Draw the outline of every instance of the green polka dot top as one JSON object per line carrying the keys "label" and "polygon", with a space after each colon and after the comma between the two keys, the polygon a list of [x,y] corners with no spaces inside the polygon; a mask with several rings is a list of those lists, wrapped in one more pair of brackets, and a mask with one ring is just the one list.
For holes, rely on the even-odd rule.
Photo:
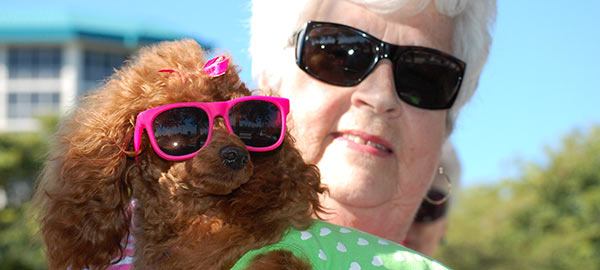
{"label": "green polka dot top", "polygon": [[250,261],[257,255],[269,251],[283,249],[293,252],[295,256],[309,260],[314,269],[324,270],[329,269],[347,269],[351,270],[372,269],[405,269],[416,270],[421,269],[442,270],[448,268],[436,261],[394,242],[377,237],[355,229],[335,225],[324,221],[316,220],[313,225],[304,231],[289,229],[280,242],[254,250],[248,252],[236,263],[232,269],[245,269]]}

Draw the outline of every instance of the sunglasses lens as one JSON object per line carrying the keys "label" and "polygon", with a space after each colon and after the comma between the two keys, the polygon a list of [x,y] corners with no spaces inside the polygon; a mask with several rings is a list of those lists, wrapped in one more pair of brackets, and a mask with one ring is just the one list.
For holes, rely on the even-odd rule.
{"label": "sunglasses lens", "polygon": [[443,56],[436,53],[416,50],[412,50],[402,54],[396,62],[395,67],[395,83],[397,92],[400,98],[406,102],[417,107],[429,109],[445,109],[451,106],[456,96],[462,75],[462,69],[458,63],[450,60]]}
{"label": "sunglasses lens", "polygon": [[458,93],[464,71],[464,64],[459,60],[432,49],[420,47],[401,46],[385,43],[385,46],[379,46],[382,42],[364,32],[343,25],[319,22],[309,22],[304,33],[297,42],[296,54],[298,66],[313,77],[324,82],[340,86],[353,86],[358,84],[372,71],[379,57],[388,57],[382,50],[392,49],[387,53],[398,54],[391,57],[394,64],[394,77],[396,89],[399,98],[411,105],[425,109],[447,109],[451,107]]}
{"label": "sunglasses lens", "polygon": [[298,53],[300,60],[300,66],[310,74],[325,82],[341,86],[350,86],[358,84],[367,73],[375,61],[375,50],[376,48],[370,40],[363,37],[358,33],[354,31],[336,26],[322,25],[322,26],[309,29],[301,49]]}
{"label": "sunglasses lens", "polygon": [[[446,212],[447,206],[447,202],[439,205],[435,205],[423,200],[417,213],[414,220],[417,222],[432,222],[444,216]],[[437,201],[443,199],[446,195],[438,190],[432,189],[428,191],[427,195],[431,200]]]}
{"label": "sunglasses lens", "polygon": [[182,156],[193,153],[201,149],[207,140],[209,129],[209,122],[207,113],[202,109],[194,107],[181,107],[165,111],[156,116],[153,122],[153,130],[156,141],[160,149],[166,154],[174,156]]}
{"label": "sunglasses lens", "polygon": [[250,100],[237,103],[230,110],[228,117],[233,131],[247,146],[256,147],[266,147],[274,145],[279,140],[282,130],[282,119],[281,112],[276,105],[266,101],[256,100]]}

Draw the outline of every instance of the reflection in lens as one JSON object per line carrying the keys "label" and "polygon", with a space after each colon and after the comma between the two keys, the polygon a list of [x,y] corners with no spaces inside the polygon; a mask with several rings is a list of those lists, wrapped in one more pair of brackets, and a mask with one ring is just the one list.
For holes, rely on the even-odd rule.
{"label": "reflection in lens", "polygon": [[248,146],[257,147],[267,147],[273,145],[278,141],[281,134],[282,126],[282,120],[280,111],[276,105],[266,101],[254,100],[239,102],[233,106],[229,113],[229,120],[234,133]]}
{"label": "reflection in lens", "polygon": [[205,111],[199,108],[191,107],[182,107],[165,111],[156,116],[153,122],[153,130],[156,141],[160,149],[166,154],[174,156],[181,156],[193,153],[201,148],[204,144],[208,136],[209,126],[208,116]]}
{"label": "reflection in lens", "polygon": [[396,63],[394,76],[397,93],[401,99],[410,104],[418,107],[432,109],[443,109],[449,107],[457,94],[460,75],[460,69],[456,63],[450,61],[444,57],[434,53],[416,50],[413,50],[402,54]]}
{"label": "reflection in lens", "polygon": [[308,39],[303,47],[303,55],[302,64],[307,67],[308,71],[323,81],[337,85],[346,86],[356,85],[367,72],[375,60],[375,53],[376,46],[373,42],[354,31],[334,26],[322,26],[312,29],[308,35]]}

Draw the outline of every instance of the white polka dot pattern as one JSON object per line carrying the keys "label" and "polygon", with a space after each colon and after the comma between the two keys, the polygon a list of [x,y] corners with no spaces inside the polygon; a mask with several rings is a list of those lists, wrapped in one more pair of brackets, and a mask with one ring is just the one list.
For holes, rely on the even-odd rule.
{"label": "white polka dot pattern", "polygon": [[372,265],[377,266],[382,266],[383,264],[383,262],[379,256],[374,256],[372,261]]}
{"label": "white polka dot pattern", "polygon": [[309,232],[304,231],[302,232],[301,233],[301,239],[303,240],[307,240],[311,238],[312,236],[313,235]]}
{"label": "white polka dot pattern", "polygon": [[[442,265],[394,242],[385,240],[363,232],[345,227],[339,227],[335,225],[323,222],[319,222],[318,228],[309,227],[309,230],[300,232],[297,237],[303,242],[317,242],[321,247],[311,250],[318,250],[317,257],[320,261],[327,262],[329,266],[335,266],[336,269],[346,269],[357,270],[365,267],[371,269],[448,269]],[[348,262],[343,263],[340,259]]]}
{"label": "white polka dot pattern", "polygon": [[320,250],[319,248],[319,252],[318,257],[322,260],[327,260],[327,256],[326,255],[321,248]]}
{"label": "white polka dot pattern", "polygon": [[368,241],[364,239],[359,237],[357,243],[357,245],[361,246],[365,246],[369,244],[369,242]]}

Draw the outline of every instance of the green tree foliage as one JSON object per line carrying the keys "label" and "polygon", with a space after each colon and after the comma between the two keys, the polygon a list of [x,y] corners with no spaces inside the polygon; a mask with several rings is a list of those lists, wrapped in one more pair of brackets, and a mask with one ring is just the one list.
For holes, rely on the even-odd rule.
{"label": "green tree foliage", "polygon": [[49,116],[40,118],[43,128],[43,132],[25,133],[0,133],[0,187],[5,188],[11,181],[20,180],[29,180],[32,184],[40,169],[47,150],[47,139],[49,135],[54,132],[58,119],[56,116]]}
{"label": "green tree foliage", "polygon": [[28,133],[26,134],[0,134],[0,185],[5,188],[11,181],[15,181],[16,179],[31,178],[32,175],[39,170],[45,148],[40,134],[34,133]]}
{"label": "green tree foliage", "polygon": [[12,269],[27,270],[46,269],[45,259],[42,247],[41,239],[36,235],[37,227],[27,210],[28,204],[17,207],[11,207],[0,210],[0,269]]}
{"label": "green tree foliage", "polygon": [[508,179],[496,184],[473,187],[462,191],[450,217],[450,224],[446,244],[439,249],[435,257],[454,269],[600,269],[600,126],[596,126],[585,132],[573,132],[564,138],[560,147],[555,150],[550,149],[546,150],[548,159],[545,164],[528,163],[523,166],[521,179]]}
{"label": "green tree foliage", "polygon": [[[48,147],[47,138],[54,132],[58,119],[55,115],[40,118],[43,128],[41,132],[29,133],[0,133],[0,187],[10,192],[10,185],[18,181],[23,183],[32,188],[45,158]],[[28,203],[9,202],[8,206],[0,211],[0,269],[16,269],[23,270],[46,269],[45,260],[40,237],[36,235],[37,227],[33,218],[33,213],[29,212]]]}

